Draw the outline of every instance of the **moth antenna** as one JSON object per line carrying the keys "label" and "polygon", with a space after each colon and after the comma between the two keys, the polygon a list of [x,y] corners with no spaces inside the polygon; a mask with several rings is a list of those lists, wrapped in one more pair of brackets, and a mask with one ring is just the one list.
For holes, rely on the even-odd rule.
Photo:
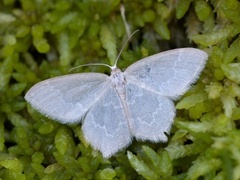
{"label": "moth antenna", "polygon": [[139,31],[140,30],[137,30],[133,32],[128,38],[121,49],[117,57],[113,66],[107,65],[109,64],[101,63],[90,63],[81,65],[71,68],[68,72],[68,73],[78,68],[86,66],[104,66],[108,67],[113,70],[114,69],[116,69],[118,60],[123,51],[126,46],[126,45],[130,40],[135,33]]}
{"label": "moth antenna", "polygon": [[121,49],[115,61],[114,66],[111,67],[111,69],[118,67],[117,66],[118,59],[119,59],[121,54],[122,54],[123,51],[126,46],[126,45],[130,40],[135,33],[139,31],[140,30],[135,30],[128,38]]}
{"label": "moth antenna", "polygon": [[111,70],[112,68],[110,65],[102,63],[87,63],[89,64],[85,64],[74,67],[69,70],[68,73],[78,68],[86,66],[105,66],[110,68]]}

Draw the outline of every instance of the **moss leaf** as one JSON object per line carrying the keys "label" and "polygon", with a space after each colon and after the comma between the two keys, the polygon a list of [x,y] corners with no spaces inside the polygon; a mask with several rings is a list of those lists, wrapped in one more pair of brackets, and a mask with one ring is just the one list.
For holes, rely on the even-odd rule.
{"label": "moss leaf", "polygon": [[226,64],[231,62],[237,57],[240,55],[240,50],[239,52],[240,46],[240,37],[238,37],[231,45],[227,50],[224,55],[223,63],[224,62]]}
{"label": "moss leaf", "polygon": [[108,58],[109,58],[111,66],[112,65],[114,65],[117,55],[117,49],[116,40],[110,29],[105,25],[103,25],[102,27],[101,25],[100,35],[100,39],[102,43],[104,48],[106,49]]}
{"label": "moss leaf", "polygon": [[194,94],[184,98],[185,99],[182,99],[178,104],[177,102],[176,109],[190,109],[188,108],[192,107],[198,103],[200,103],[207,99],[207,94],[205,93],[200,93],[198,94]]}
{"label": "moss leaf", "polygon": [[116,176],[116,172],[112,169],[110,168],[106,168],[98,172],[97,176],[99,179],[100,180],[111,180]]}
{"label": "moss leaf", "polygon": [[206,20],[209,16],[211,12],[211,9],[206,1],[202,0],[197,0],[195,3],[195,10],[198,17],[201,21],[202,21]]}
{"label": "moss leaf", "polygon": [[211,46],[223,41],[229,38],[234,37],[238,32],[239,34],[240,27],[236,25],[235,26],[231,25],[229,25],[217,30],[204,34],[198,35],[194,35],[190,37],[195,43],[198,43],[205,46]]}
{"label": "moss leaf", "polygon": [[136,156],[132,154],[132,153],[128,151],[127,155],[128,157],[128,159],[132,167],[141,175],[148,180],[154,180],[159,178],[156,175],[143,160],[141,160]]}
{"label": "moss leaf", "polygon": [[62,155],[70,153],[71,155],[71,152],[74,152],[74,143],[72,139],[71,132],[66,128],[60,128],[57,133],[55,137],[55,145],[59,153]]}
{"label": "moss leaf", "polygon": [[179,0],[177,4],[176,13],[176,18],[179,19],[180,19],[185,15],[189,8],[190,4],[192,1],[193,0]]}
{"label": "moss leaf", "polygon": [[218,159],[213,159],[215,158],[209,159],[200,156],[193,164],[190,168],[188,172],[188,174],[186,179],[197,179],[203,175],[205,175],[210,172],[214,170],[217,170],[221,164],[221,161]]}
{"label": "moss leaf", "polygon": [[240,63],[231,63],[229,64],[223,64],[221,65],[221,69],[222,69],[225,75],[226,76],[231,80],[239,84],[240,82]]}
{"label": "moss leaf", "polygon": [[171,35],[170,36],[170,32],[166,22],[161,20],[162,19],[158,18],[154,21],[153,27],[154,25],[154,28],[156,31],[163,39],[168,40],[169,40]]}

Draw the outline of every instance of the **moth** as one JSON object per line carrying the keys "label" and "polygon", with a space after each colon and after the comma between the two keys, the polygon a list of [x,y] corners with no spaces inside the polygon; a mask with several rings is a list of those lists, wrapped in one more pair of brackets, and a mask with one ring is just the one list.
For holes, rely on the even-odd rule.
{"label": "moth", "polygon": [[148,140],[152,142],[167,142],[167,137],[165,133],[169,133],[172,124],[175,116],[175,109],[173,101],[177,99],[187,91],[192,83],[194,83],[205,66],[208,55],[204,51],[193,48],[180,48],[159,53],[142,59],[127,67],[124,72],[117,68],[117,65],[109,66],[111,70],[111,75],[96,73],[83,73],[73,74],[56,77],[39,82],[30,89],[25,96],[26,101],[30,103],[32,107],[48,117],[64,124],[81,123],[84,136],[94,149],[99,150],[105,158],[109,158],[120,150],[128,146],[134,137],[138,140]]}

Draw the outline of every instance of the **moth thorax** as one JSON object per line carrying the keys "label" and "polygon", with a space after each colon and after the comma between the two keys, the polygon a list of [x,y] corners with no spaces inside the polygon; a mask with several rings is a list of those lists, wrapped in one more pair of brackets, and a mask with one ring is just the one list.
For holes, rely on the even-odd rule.
{"label": "moth thorax", "polygon": [[125,89],[125,80],[126,82],[124,74],[120,69],[115,69],[113,70],[112,70],[110,78],[113,85],[116,90],[120,93],[124,93]]}

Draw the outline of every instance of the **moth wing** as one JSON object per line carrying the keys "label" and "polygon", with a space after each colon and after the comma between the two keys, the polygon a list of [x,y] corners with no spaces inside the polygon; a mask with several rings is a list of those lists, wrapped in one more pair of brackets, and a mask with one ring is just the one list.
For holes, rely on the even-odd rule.
{"label": "moth wing", "polygon": [[167,136],[164,134],[169,132],[175,116],[175,110],[174,105],[172,100],[167,97],[158,94],[147,90],[135,85],[129,82],[126,86],[126,100],[130,116],[130,121],[132,134],[138,139],[143,140],[149,140],[155,142],[167,142]]}
{"label": "moth wing", "polygon": [[112,87],[107,90],[104,94],[91,108],[84,119],[82,127],[84,135],[86,139],[93,147],[101,152],[105,158],[107,158],[115,154],[116,152],[130,144],[132,136],[130,133],[128,124],[127,120],[127,116],[124,111],[124,108],[121,102],[121,100],[115,89]]}
{"label": "moth wing", "polygon": [[26,101],[30,103],[34,108],[43,114],[51,118],[64,123],[75,123],[81,121],[84,114],[88,111],[91,106],[95,104],[98,99],[102,96],[103,90],[110,86],[111,83],[108,76],[103,74],[97,73],[83,73],[79,74],[74,74],[62,76],[57,77],[45,80],[36,84],[29,90],[25,96]]}
{"label": "moth wing", "polygon": [[131,65],[126,69],[124,73],[127,78],[132,82],[146,89],[153,91],[162,95],[170,97],[174,100],[184,93],[189,89],[191,83],[194,83],[203,69],[205,65],[208,55],[203,51],[198,49],[192,48],[181,48],[167,51],[150,56],[143,59]]}

